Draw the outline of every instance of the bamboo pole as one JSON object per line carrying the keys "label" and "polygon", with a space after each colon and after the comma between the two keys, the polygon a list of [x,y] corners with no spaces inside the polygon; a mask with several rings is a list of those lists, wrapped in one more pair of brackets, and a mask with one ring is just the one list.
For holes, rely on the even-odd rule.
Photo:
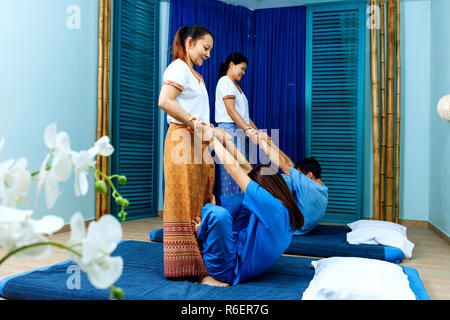
{"label": "bamboo pole", "polygon": [[[104,61],[103,66],[103,85],[102,87],[103,91],[102,98],[103,102],[102,111],[102,136],[109,136],[109,132],[107,132],[107,129],[109,121],[109,111],[108,109],[109,101],[108,82],[109,84],[108,71],[109,60],[108,41],[108,34],[109,8],[110,0],[105,0],[104,19],[104,27],[103,33],[104,37],[103,42],[103,49],[104,47],[103,58]],[[101,194],[101,214],[103,215],[109,213],[108,198],[108,194]],[[108,166],[109,158],[105,157],[101,157],[102,162],[101,169],[105,174],[109,175]]]}
{"label": "bamboo pole", "polygon": [[[111,0],[108,0],[108,8],[107,31],[107,58],[108,56],[107,63],[107,91],[108,99],[106,115],[107,115],[106,128],[106,135],[110,136],[110,123],[109,119],[110,115],[110,73],[111,51],[111,19],[112,21],[111,14]],[[106,166],[106,172],[110,175],[110,159],[108,156]],[[109,197],[106,198],[107,208],[107,212],[110,212],[110,206]]]}
{"label": "bamboo pole", "polygon": [[[102,87],[102,111],[101,136],[105,136],[105,130],[107,118],[106,111],[106,107],[108,95],[107,96],[106,85],[108,80],[107,77],[107,12],[108,10],[107,5],[108,1],[105,0],[104,5],[105,5],[103,19],[103,54]],[[100,208],[100,214],[103,215],[106,213],[106,195],[101,193],[100,199],[101,197]],[[108,172],[106,172],[106,157],[100,157],[100,170],[104,173],[108,175]]]}
{"label": "bamboo pole", "polygon": [[379,139],[380,135],[379,128],[379,95],[378,72],[378,55],[377,34],[376,23],[377,19],[376,10],[376,0],[371,0],[371,14],[372,20],[370,32],[371,40],[371,75],[372,97],[372,131],[373,153],[373,215],[374,219],[379,220],[379,206],[380,184],[380,143]]}
{"label": "bamboo pole", "polygon": [[98,79],[97,106],[98,110],[97,121],[97,139],[101,137],[102,106],[103,98],[102,100],[103,89],[102,91],[103,79],[103,32],[104,10],[104,0],[99,0],[99,22],[98,45]]}
{"label": "bamboo pole", "polygon": [[380,195],[379,218],[381,220],[385,220],[384,216],[385,212],[384,208],[385,196],[385,170],[386,148],[386,99],[385,94],[386,78],[385,71],[386,73],[385,60],[385,0],[380,0],[380,75],[381,111],[381,152],[380,175]]}
{"label": "bamboo pole", "polygon": [[401,115],[401,76],[400,35],[400,0],[396,0],[396,31],[397,39],[396,37],[397,44],[396,59],[397,69],[396,102],[396,143],[395,154],[396,156],[395,165],[395,222],[399,224],[399,192],[400,170],[400,137]]}
{"label": "bamboo pole", "polygon": [[[111,13],[111,0],[99,0],[99,36],[98,44],[99,48],[98,55],[99,53],[98,82],[98,98],[97,105],[98,110],[97,129],[97,140],[103,136],[109,136],[109,97],[110,57],[110,43]],[[109,196],[105,194],[96,193],[96,219],[99,219],[103,215],[109,213]],[[97,169],[108,175],[109,175],[109,158],[97,156]]]}
{"label": "bamboo pole", "polygon": [[386,89],[387,99],[387,114],[386,159],[386,220],[392,222],[393,220],[393,199],[394,165],[394,120],[395,115],[394,111],[394,99],[395,53],[395,0],[388,0],[387,15],[387,74],[387,85]]}
{"label": "bamboo pole", "polygon": [[[99,0],[99,22],[98,45],[98,71],[97,110],[97,140],[102,136],[103,102],[103,88],[102,90],[103,82],[103,49],[104,39],[103,35],[104,23],[104,10],[105,6],[104,4],[104,0]],[[96,219],[98,220],[102,215],[101,211],[101,207],[102,199],[101,194],[97,192],[96,195]],[[96,156],[97,164],[97,169],[101,170],[101,165],[100,156]]]}

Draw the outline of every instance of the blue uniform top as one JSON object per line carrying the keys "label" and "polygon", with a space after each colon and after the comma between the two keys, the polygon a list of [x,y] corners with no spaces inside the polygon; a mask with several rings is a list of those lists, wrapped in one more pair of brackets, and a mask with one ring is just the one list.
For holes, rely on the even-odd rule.
{"label": "blue uniform top", "polygon": [[245,223],[240,224],[241,227],[236,228],[236,223],[233,227],[237,237],[237,245],[238,261],[235,271],[236,276],[233,285],[261,274],[272,266],[289,246],[292,239],[293,231],[290,224],[289,213],[286,207],[266,190],[253,181],[249,181],[240,210],[248,211],[248,215],[242,215],[248,217],[248,225]]}
{"label": "blue uniform top", "polygon": [[289,176],[283,175],[294,196],[294,198],[298,206],[304,217],[304,224],[301,230],[296,230],[293,235],[300,235],[308,233],[314,229],[324,216],[328,199],[328,188],[312,180],[293,167],[290,167]]}

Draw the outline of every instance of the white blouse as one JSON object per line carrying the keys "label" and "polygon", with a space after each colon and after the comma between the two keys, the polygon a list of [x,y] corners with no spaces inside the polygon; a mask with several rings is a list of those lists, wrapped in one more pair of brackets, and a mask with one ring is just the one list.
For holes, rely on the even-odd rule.
{"label": "white blouse", "polygon": [[[210,116],[208,92],[207,92],[204,81],[200,74],[190,68],[185,62],[180,59],[177,59],[168,66],[164,72],[163,77],[163,84],[171,85],[181,90],[181,93],[177,96],[176,100],[187,113],[194,117],[207,123],[210,123]],[[178,124],[182,123],[167,114],[167,123],[173,122]]]}
{"label": "white blouse", "polygon": [[225,75],[219,79],[216,89],[215,112],[215,120],[217,124],[222,122],[229,123],[234,123],[233,119],[228,115],[224,101],[224,99],[231,98],[235,98],[235,109],[247,124],[249,123],[249,112],[248,101],[245,95],[242,91],[229,77]]}

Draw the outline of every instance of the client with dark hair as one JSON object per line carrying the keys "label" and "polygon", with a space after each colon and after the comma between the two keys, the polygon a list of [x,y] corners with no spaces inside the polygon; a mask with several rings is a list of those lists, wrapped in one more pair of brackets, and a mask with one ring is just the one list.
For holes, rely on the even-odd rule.
{"label": "client with dark hair", "polygon": [[230,175],[242,190],[244,194],[237,194],[234,203],[227,203],[220,206],[209,203],[203,207],[201,217],[192,221],[194,232],[202,244],[203,259],[209,274],[216,280],[234,285],[257,276],[269,269],[283,253],[290,244],[294,230],[300,229],[303,224],[303,216],[294,199],[284,178],[267,165],[258,165],[249,172],[242,168],[230,152],[225,148],[222,143],[214,137],[211,142],[211,147]]}
{"label": "client with dark hair", "polygon": [[[321,179],[321,168],[320,164],[315,158],[311,157],[309,158],[305,158],[295,164],[295,169],[297,169],[298,170],[312,179]],[[320,184],[322,184],[321,181]]]}
{"label": "client with dark hair", "polygon": [[303,235],[312,231],[319,223],[324,216],[328,200],[328,189],[323,183],[321,179],[321,167],[319,162],[314,158],[305,158],[294,165],[287,155],[282,152],[278,147],[263,135],[256,134],[255,140],[264,151],[275,166],[279,167],[285,174],[286,181],[291,190],[295,200],[299,208],[302,212],[304,216],[304,226],[293,234],[298,235]]}

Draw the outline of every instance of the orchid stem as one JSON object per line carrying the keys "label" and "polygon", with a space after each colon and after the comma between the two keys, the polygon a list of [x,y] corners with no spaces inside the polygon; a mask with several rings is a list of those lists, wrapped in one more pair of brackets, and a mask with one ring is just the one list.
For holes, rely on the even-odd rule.
{"label": "orchid stem", "polygon": [[[37,171],[36,171],[32,173],[31,172],[31,177],[33,177],[39,174],[40,172],[40,170],[39,170]],[[47,171],[49,171],[51,168],[52,167],[47,164],[47,167],[44,169]]]}
{"label": "orchid stem", "polygon": [[[111,187],[112,191],[112,196],[113,196],[115,200],[117,197],[121,197],[120,193],[119,193],[114,185],[111,180],[113,179],[111,178],[119,178],[119,175],[115,174],[117,175],[108,176],[104,173],[96,168],[92,167],[91,167],[94,171],[94,173],[96,180],[100,180],[99,179],[98,175],[101,175],[108,183]],[[125,220],[124,204],[123,206],[122,204],[121,209],[119,216],[123,215],[123,217],[122,221],[126,221]]]}
{"label": "orchid stem", "polygon": [[120,195],[117,191],[114,185],[111,180],[111,178],[117,176],[115,175],[110,177],[105,174],[101,171],[95,168],[96,169],[92,168],[95,170],[95,174],[97,178],[97,173],[101,175],[105,180],[107,180],[113,190],[113,193],[116,193]]}
{"label": "orchid stem", "polygon": [[57,242],[53,242],[49,241],[51,242],[38,242],[28,245],[23,246],[10,251],[0,260],[0,265],[10,257],[15,254],[21,251],[34,247],[46,245],[50,245],[65,249],[78,256],[81,257],[81,253],[80,253],[72,248],[63,244]]}
{"label": "orchid stem", "polygon": [[[8,259],[8,258],[21,251],[34,247],[46,245],[50,245],[58,247],[62,249],[65,249],[76,255],[79,257],[83,256],[79,252],[73,249],[72,246],[67,246],[61,243],[55,242],[37,242],[32,244],[23,246],[22,247],[16,248],[8,252],[0,261],[0,265]],[[114,290],[114,286],[112,284],[110,287],[110,295],[108,299],[113,300],[114,296],[113,294]]]}

